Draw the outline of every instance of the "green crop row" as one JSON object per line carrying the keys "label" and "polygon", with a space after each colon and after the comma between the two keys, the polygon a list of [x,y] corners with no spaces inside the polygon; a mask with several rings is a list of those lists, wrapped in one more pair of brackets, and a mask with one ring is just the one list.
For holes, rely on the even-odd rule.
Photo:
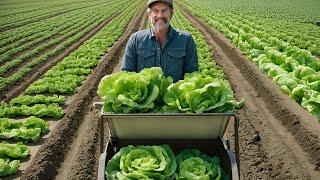
{"label": "green crop row", "polygon": [[[28,5],[21,8],[17,8],[17,4],[14,5],[14,7],[10,8],[10,4],[5,4],[0,7],[6,8],[4,9],[0,9],[0,16],[2,20],[0,23],[0,30],[4,31],[7,30],[22,26],[29,26],[29,24],[33,24],[35,22],[39,23],[41,21],[45,21],[53,17],[58,16],[62,14],[68,14],[76,12],[80,10],[89,9],[91,7],[98,6],[98,7],[107,3],[107,7],[109,3],[101,0],[89,2],[68,0],[69,1],[46,1],[42,2],[42,3],[38,1],[28,2]],[[6,13],[6,9],[11,10]]]}
{"label": "green crop row", "polygon": [[[66,19],[73,19],[73,17],[85,18],[93,14],[105,14],[102,12],[106,9],[110,8],[110,2],[105,4],[104,4],[97,7],[93,6],[94,7],[83,8],[77,9],[79,10],[74,10],[70,9],[69,13],[65,13],[50,17],[46,19],[40,20],[42,21],[37,21],[27,24],[23,26],[18,26],[9,30],[5,31],[4,31],[0,34],[0,38],[1,40],[0,45],[1,47],[6,45],[6,44],[14,42],[24,37],[27,37],[31,35],[50,30],[55,29],[60,26],[64,24]],[[120,1],[115,1],[114,5],[115,4],[121,5],[123,3]]]}
{"label": "green crop row", "polygon": [[[38,57],[19,69],[15,74],[11,76],[6,78],[2,77],[0,77],[0,89],[2,89],[18,81],[28,73],[31,72],[33,67],[62,51],[77,41],[101,23],[105,18],[109,17],[114,13],[115,13],[117,9],[112,6],[109,7],[111,8],[108,12],[104,13],[103,18],[97,19],[99,20],[92,23],[91,21],[87,22],[80,27],[82,27],[86,28],[81,31],[78,34],[76,30],[71,31],[48,43],[41,46],[40,46],[19,58],[14,60],[9,63],[7,63],[3,66],[1,66],[0,71],[2,75],[4,73],[9,69],[16,66],[21,63],[26,59],[35,55],[40,51],[41,51],[58,43],[63,40],[63,43],[62,43],[57,46],[52,50]],[[76,34],[75,35],[66,40],[64,39],[66,38],[72,35],[72,34]]]}
{"label": "green crop row", "polygon": [[[246,13],[246,7],[249,2],[239,1],[235,3],[231,3],[228,1],[221,1],[217,0],[211,1],[204,0],[200,1],[196,4],[192,1],[188,0],[180,0],[182,4],[196,15],[198,14],[202,17],[209,18],[216,21],[222,20],[233,25],[239,24],[242,26],[250,27],[250,30],[246,30],[246,32],[251,31],[262,31],[274,37],[276,37],[298,47],[309,51],[316,55],[320,55],[320,30],[314,23],[318,19],[315,17],[320,17],[319,11],[313,12],[313,16],[309,18],[313,22],[302,22],[295,19],[289,19],[292,17],[291,10],[285,9],[291,5],[288,1],[281,1],[284,7],[280,7],[281,9],[280,13],[272,13],[267,17],[263,16],[258,9]],[[316,7],[319,2],[314,1],[307,6],[304,2],[302,6],[310,7],[309,9]],[[256,1],[251,4],[258,6],[262,1]],[[271,9],[266,5],[264,6],[260,4],[262,9]],[[287,17],[277,18],[279,14],[283,14]],[[296,6],[299,6],[299,2],[295,0],[293,4],[297,3]],[[270,0],[277,4],[279,1]],[[230,3],[230,7],[226,6],[226,3]],[[231,8],[234,6],[238,8]],[[302,17],[301,13],[299,17]]]}
{"label": "green crop row", "polygon": [[214,62],[213,56],[213,52],[212,48],[207,42],[205,38],[201,32],[194,27],[194,25],[189,22],[179,9],[176,9],[175,12],[174,17],[172,21],[172,24],[175,28],[183,30],[188,32],[192,35],[194,39],[196,44],[199,61],[199,68],[202,73],[209,76],[219,79],[224,79],[224,74],[220,67]]}
{"label": "green crop row", "polygon": [[183,5],[207,24],[219,30],[232,41],[232,43],[239,47],[241,51],[247,55],[248,59],[252,60],[260,69],[263,73],[267,74],[275,83],[279,85],[280,89],[312,114],[316,116],[320,119],[320,61],[308,51],[292,45],[288,42],[273,36],[266,31],[263,25],[257,25],[253,19],[251,19],[251,23],[244,19],[240,18],[231,18],[222,13],[214,13],[206,11],[206,7],[202,7],[198,4],[186,3]]}
{"label": "green crop row", "polygon": [[45,23],[38,23],[42,25],[40,26],[35,25],[32,29],[28,29],[20,28],[23,32],[17,32],[11,31],[4,34],[8,37],[6,39],[1,41],[2,46],[3,46],[0,50],[1,55],[0,56],[0,63],[4,61],[9,58],[15,54],[24,50],[34,45],[52,37],[60,35],[65,33],[73,29],[78,29],[76,26],[84,23],[83,20],[87,21],[98,15],[101,12],[95,12],[93,8],[92,10],[88,10],[78,11],[73,14],[71,13],[55,17],[51,19]]}
{"label": "green crop row", "polygon": [[[0,56],[0,62],[8,61],[12,57],[20,52],[24,51],[24,50],[33,46],[37,43],[42,44],[37,46],[33,49],[29,51],[22,55],[18,56],[18,58],[12,60],[4,64],[0,69],[0,75],[4,73],[11,68],[12,68],[18,65],[25,60],[35,56],[47,48],[53,46],[62,42],[66,39],[73,36],[75,34],[83,29],[87,27],[91,24],[102,19],[103,15],[94,14],[85,18],[78,17],[78,22],[74,22],[68,23],[66,25],[56,29],[55,30],[42,35],[39,39],[29,42],[21,46],[16,47],[8,51],[1,55]],[[43,41],[47,39],[49,39],[49,41],[44,43]],[[53,38],[51,37],[56,36]]]}
{"label": "green crop row", "polygon": [[37,81],[30,85],[30,87],[26,89],[26,93],[40,93],[44,92],[59,93],[75,93],[78,87],[85,78],[84,74],[97,65],[101,56],[107,53],[108,47],[111,47],[116,40],[122,35],[124,29],[128,22],[132,19],[133,15],[138,11],[136,6],[133,11],[126,14],[124,13],[114,19],[104,28],[89,40],[84,43],[79,49],[72,53],[67,57],[50,70],[50,73],[45,74],[44,78]]}

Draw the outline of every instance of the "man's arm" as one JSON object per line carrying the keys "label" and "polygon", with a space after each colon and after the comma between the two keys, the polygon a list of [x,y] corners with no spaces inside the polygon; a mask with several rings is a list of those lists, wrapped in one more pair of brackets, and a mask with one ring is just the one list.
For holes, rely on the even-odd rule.
{"label": "man's arm", "polygon": [[126,46],[125,52],[122,61],[121,70],[130,71],[138,72],[137,71],[137,57],[135,41],[135,36],[133,35],[131,35]]}
{"label": "man's arm", "polygon": [[191,35],[190,36],[188,40],[186,55],[186,62],[184,64],[184,73],[190,73],[195,71],[199,71],[198,58],[196,47],[195,43]]}

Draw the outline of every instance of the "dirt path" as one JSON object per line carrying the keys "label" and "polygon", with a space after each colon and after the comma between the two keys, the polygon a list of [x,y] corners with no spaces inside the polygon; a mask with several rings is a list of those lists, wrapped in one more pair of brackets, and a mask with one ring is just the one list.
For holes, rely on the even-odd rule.
{"label": "dirt path", "polygon": [[[214,48],[214,54],[216,62],[221,66],[230,82],[238,99],[244,98],[246,103],[245,108],[238,111],[240,119],[240,126],[239,133],[240,141],[241,179],[317,179],[320,175],[319,169],[320,165],[320,127],[316,118],[311,116],[296,103],[287,96],[283,94],[275,84],[267,76],[262,74],[258,67],[245,58],[239,50],[232,45],[230,41],[219,32],[202,23],[189,13],[184,12],[192,23],[203,33],[209,42]],[[253,137],[258,132],[262,140],[256,142]],[[226,134],[231,136],[232,132]]]}

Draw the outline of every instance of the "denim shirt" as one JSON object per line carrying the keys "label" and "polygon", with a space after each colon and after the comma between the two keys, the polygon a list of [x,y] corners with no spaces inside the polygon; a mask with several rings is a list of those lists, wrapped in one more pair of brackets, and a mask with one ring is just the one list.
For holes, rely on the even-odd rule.
{"label": "denim shirt", "polygon": [[127,44],[124,56],[123,57],[121,70],[139,72],[144,68],[157,67],[161,67],[163,71],[165,76],[171,76],[174,82],[176,82],[183,79],[185,73],[190,73],[198,70],[198,57],[197,55],[196,46],[192,37],[189,33],[182,31],[173,29],[170,25],[170,28],[168,34],[162,48],[153,31],[152,28],[140,31],[137,32],[131,35]]}

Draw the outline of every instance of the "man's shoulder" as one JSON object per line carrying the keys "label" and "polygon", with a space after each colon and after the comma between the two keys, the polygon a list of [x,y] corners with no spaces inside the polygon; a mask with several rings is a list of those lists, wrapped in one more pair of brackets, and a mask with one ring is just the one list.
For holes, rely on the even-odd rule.
{"label": "man's shoulder", "polygon": [[139,38],[143,37],[150,36],[150,29],[143,29],[145,30],[141,30],[134,33],[131,35]]}
{"label": "man's shoulder", "polygon": [[174,29],[174,33],[178,35],[176,36],[190,37],[191,37],[191,34],[189,32],[177,29]]}

